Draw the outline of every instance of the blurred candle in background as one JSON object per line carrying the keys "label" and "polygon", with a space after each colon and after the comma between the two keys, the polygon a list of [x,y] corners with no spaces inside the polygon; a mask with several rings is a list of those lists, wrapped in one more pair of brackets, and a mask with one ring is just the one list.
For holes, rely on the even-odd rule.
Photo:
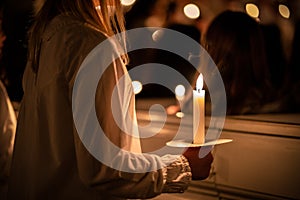
{"label": "blurred candle in background", "polygon": [[204,75],[200,74],[197,80],[196,85],[196,90],[193,91],[193,139],[194,139],[193,143],[196,144],[203,144],[205,141],[205,90],[203,90],[203,76]]}

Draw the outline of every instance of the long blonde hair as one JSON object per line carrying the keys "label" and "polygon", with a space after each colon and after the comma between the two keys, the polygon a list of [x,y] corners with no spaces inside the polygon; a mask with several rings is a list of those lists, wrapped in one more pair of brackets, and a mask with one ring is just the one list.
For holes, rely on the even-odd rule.
{"label": "long blonde hair", "polygon": [[[77,17],[82,19],[93,26],[102,30],[108,35],[111,36],[111,35],[125,31],[125,23],[122,6],[119,0],[97,0],[100,8],[100,12],[97,12],[93,0],[45,0],[41,1],[37,0],[37,2],[35,5],[36,12],[35,13],[35,19],[29,33],[29,54],[28,58],[34,71],[37,72],[38,70],[38,66],[41,43],[41,38],[44,31],[49,22],[56,16],[63,13]],[[108,4],[115,7],[115,11],[112,16],[109,12]],[[125,38],[121,42],[123,47],[125,48]],[[126,54],[124,58],[127,58]]]}

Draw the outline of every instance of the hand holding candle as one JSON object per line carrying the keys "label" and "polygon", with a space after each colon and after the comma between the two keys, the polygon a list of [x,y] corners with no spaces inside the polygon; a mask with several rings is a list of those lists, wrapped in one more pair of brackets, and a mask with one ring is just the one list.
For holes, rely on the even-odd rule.
{"label": "hand holding candle", "polygon": [[193,139],[194,139],[193,143],[196,144],[203,144],[205,141],[205,90],[203,90],[203,76],[204,75],[200,74],[197,80],[196,85],[196,90],[193,91]]}

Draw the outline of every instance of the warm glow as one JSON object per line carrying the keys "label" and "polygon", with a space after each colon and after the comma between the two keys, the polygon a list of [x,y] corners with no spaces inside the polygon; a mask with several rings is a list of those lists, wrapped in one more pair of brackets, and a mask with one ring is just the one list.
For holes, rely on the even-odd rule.
{"label": "warm glow", "polygon": [[202,72],[198,77],[196,84],[196,91],[199,92],[200,92],[201,89],[202,91],[203,87],[203,77]]}
{"label": "warm glow", "polygon": [[121,4],[125,6],[130,6],[134,4],[136,0],[121,0]]}
{"label": "warm glow", "polygon": [[247,14],[254,18],[257,18],[259,15],[259,10],[257,6],[258,5],[256,5],[252,3],[247,3],[246,6],[246,10]]}
{"label": "warm glow", "polygon": [[142,90],[142,86],[141,82],[137,81],[133,81],[132,84],[134,92],[134,94],[139,94]]}
{"label": "warm glow", "polygon": [[288,7],[286,5],[280,4],[278,8],[279,10],[280,15],[285,18],[288,19],[290,16],[290,11]]}
{"label": "warm glow", "polygon": [[193,19],[197,19],[200,15],[200,10],[198,6],[194,4],[186,4],[188,5],[184,6],[184,13],[188,18]]}
{"label": "warm glow", "polygon": [[172,115],[176,113],[176,111],[177,113],[180,108],[178,105],[171,105],[169,106],[168,106],[166,110],[167,110],[167,114],[170,115]]}

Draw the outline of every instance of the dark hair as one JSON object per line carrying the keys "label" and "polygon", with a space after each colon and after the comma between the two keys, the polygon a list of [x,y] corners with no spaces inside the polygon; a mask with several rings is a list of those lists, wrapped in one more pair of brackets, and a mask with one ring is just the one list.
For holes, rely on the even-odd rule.
{"label": "dark hair", "polygon": [[[108,35],[113,35],[114,33],[124,31],[125,29],[123,12],[121,4],[119,0],[98,0],[100,7],[100,16],[97,12],[94,5],[93,0],[43,0],[45,1],[37,12],[35,18],[35,20],[29,33],[29,58],[32,63],[32,67],[34,71],[38,71],[38,59],[40,50],[41,42],[41,37],[48,23],[56,16],[63,13],[77,17],[82,19],[86,22],[104,31]],[[109,11],[107,5],[112,5],[116,7],[114,16],[109,16]]]}
{"label": "dark hair", "polygon": [[[269,74],[263,36],[258,22],[245,13],[233,11],[224,11],[215,18],[209,26],[205,38],[205,47],[218,67],[222,76],[227,94],[228,106],[229,112],[231,106],[242,104],[251,91],[265,90],[270,87],[269,78]],[[257,96],[253,98],[261,98],[261,100],[266,98]]]}

